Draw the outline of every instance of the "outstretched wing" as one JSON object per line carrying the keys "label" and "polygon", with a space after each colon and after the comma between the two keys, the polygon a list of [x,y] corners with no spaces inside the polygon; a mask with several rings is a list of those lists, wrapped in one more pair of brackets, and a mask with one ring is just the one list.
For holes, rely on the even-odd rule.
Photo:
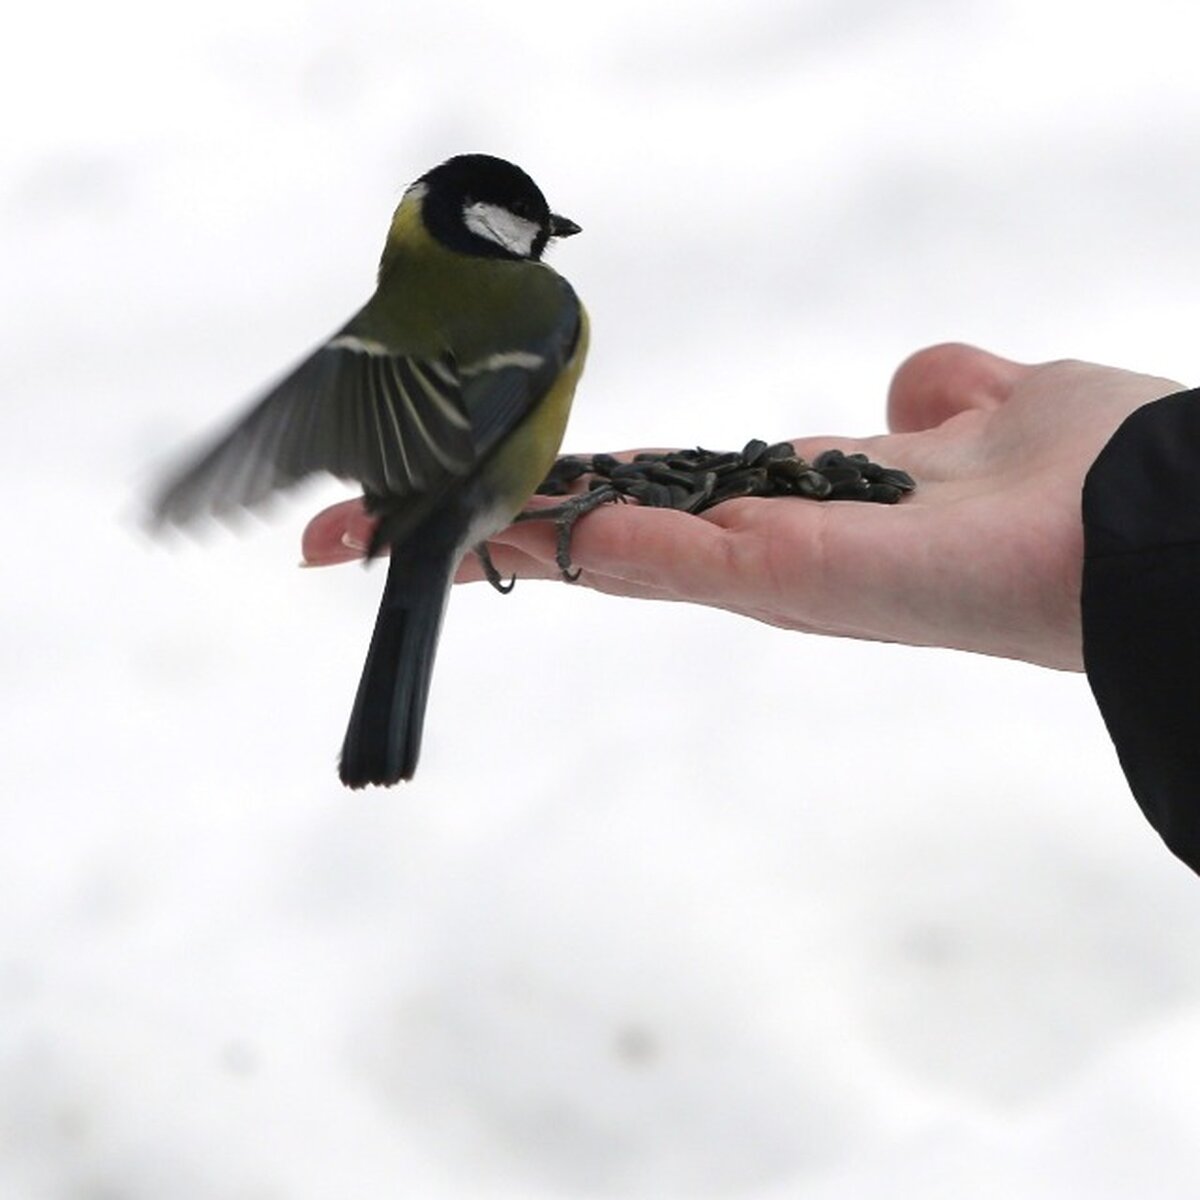
{"label": "outstretched wing", "polygon": [[159,522],[183,523],[202,513],[222,514],[260,502],[273,490],[284,488],[319,470],[359,482],[370,493],[402,497],[435,489],[448,478],[468,473],[479,455],[463,393],[464,382],[451,355],[425,359],[392,353],[382,344],[344,333],[325,344],[270,390],[236,424],[167,483],[154,500],[153,513]]}
{"label": "outstretched wing", "polygon": [[[172,476],[154,499],[152,511],[156,522],[182,524],[204,513],[222,515],[260,502],[270,494],[320,470],[361,483],[366,494],[403,501],[406,497],[433,497],[473,471],[546,395],[575,346],[581,330],[581,310],[571,287],[551,271],[539,271],[518,281],[522,286],[492,315],[491,330],[480,315],[467,312],[449,340],[452,347],[435,356],[400,352],[363,332],[363,313],[267,392],[228,432]],[[497,335],[505,349],[484,351],[479,344],[484,334]]]}

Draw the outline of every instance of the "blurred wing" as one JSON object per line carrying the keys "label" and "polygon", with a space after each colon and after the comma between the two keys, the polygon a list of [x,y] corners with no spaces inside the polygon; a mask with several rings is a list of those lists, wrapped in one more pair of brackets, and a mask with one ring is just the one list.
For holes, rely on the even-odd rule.
{"label": "blurred wing", "polygon": [[519,334],[509,329],[510,348],[461,362],[449,351],[436,359],[394,352],[378,341],[344,331],[314,353],[272,389],[219,440],[167,481],[153,503],[156,522],[182,524],[203,513],[226,514],[258,502],[318,470],[360,482],[368,494],[398,499],[436,494],[472,471],[544,398],[575,348],[581,330],[581,310],[572,288],[553,272],[527,276],[526,304],[515,305]]}
{"label": "blurred wing", "polygon": [[153,511],[158,522],[183,523],[203,513],[221,514],[258,503],[271,493],[320,470],[361,482],[366,492],[399,497],[435,490],[451,478],[469,473],[479,453],[463,391],[463,381],[450,355],[431,360],[391,353],[381,343],[342,334],[318,350],[271,390],[228,432],[168,482],[155,499]]}

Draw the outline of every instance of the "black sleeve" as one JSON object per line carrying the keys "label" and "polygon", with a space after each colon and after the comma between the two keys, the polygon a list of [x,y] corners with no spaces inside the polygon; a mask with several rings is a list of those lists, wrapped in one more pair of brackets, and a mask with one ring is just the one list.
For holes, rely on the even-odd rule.
{"label": "black sleeve", "polygon": [[1083,491],[1084,559],[1081,601],[1084,663],[1088,678],[1136,801],[1171,850],[1194,870],[1200,873],[1200,389],[1164,397],[1137,410],[1121,425],[1088,472]]}

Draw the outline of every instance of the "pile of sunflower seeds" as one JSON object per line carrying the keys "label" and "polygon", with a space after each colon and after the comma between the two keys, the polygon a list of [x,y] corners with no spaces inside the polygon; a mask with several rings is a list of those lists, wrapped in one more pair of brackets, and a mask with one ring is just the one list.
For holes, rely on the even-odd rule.
{"label": "pile of sunflower seeds", "polygon": [[799,457],[790,442],[771,444],[755,439],[740,451],[716,452],[701,449],[639,454],[626,463],[609,454],[560,457],[539,490],[542,495],[566,496],[578,480],[589,475],[589,492],[605,491],[604,499],[629,498],[647,506],[699,513],[732,498],[798,496],[816,500],[854,500],[894,505],[917,485],[907,472],[873,463],[865,454],[826,450],[810,463]]}

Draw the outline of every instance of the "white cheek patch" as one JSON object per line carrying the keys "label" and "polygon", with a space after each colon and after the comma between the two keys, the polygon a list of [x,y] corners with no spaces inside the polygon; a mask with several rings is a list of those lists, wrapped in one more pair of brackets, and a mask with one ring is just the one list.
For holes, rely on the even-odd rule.
{"label": "white cheek patch", "polygon": [[519,216],[502,207],[484,202],[471,202],[464,205],[463,216],[465,227],[473,233],[497,244],[518,257],[528,257],[541,230],[537,224]]}

